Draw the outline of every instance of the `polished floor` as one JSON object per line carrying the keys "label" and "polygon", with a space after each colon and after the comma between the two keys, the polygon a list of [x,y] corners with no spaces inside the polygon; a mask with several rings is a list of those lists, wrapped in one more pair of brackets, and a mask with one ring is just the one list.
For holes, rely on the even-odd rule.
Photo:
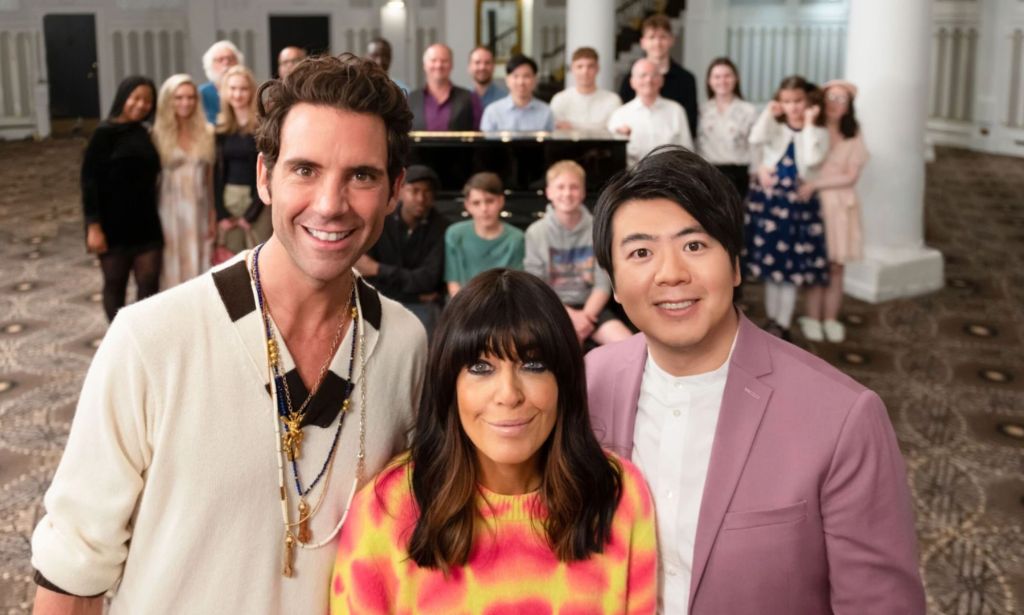
{"label": "polished floor", "polygon": [[[947,285],[941,292],[876,306],[850,301],[845,314],[850,339],[842,345],[805,345],[877,391],[886,402],[906,458],[918,520],[922,567],[931,613],[939,615],[1008,615],[1024,612],[1024,197],[1024,159],[992,156],[941,148],[936,161],[928,166],[927,242],[945,254]],[[0,615],[26,613],[31,609],[30,533],[42,513],[42,497],[64,444],[82,378],[106,325],[99,302],[100,276],[94,260],[84,252],[77,179],[83,140],[71,139],[37,143],[0,143],[0,261]],[[758,318],[758,287],[747,288],[750,315]]]}

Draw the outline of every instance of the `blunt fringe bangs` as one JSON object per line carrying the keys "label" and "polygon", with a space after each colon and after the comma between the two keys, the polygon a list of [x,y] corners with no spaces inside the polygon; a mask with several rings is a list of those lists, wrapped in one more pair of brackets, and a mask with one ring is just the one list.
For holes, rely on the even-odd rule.
{"label": "blunt fringe bangs", "polygon": [[[593,236],[595,256],[599,264],[614,278],[612,255],[612,220],[617,209],[627,201],[665,199],[676,203],[694,218],[706,232],[723,246],[735,264],[740,257],[743,246],[743,208],[740,196],[721,172],[694,152],[682,147],[669,145],[656,148],[631,168],[620,172],[611,179],[601,192],[594,210]],[[734,301],[739,299],[739,287],[734,290]]]}
{"label": "blunt fringe bangs", "polygon": [[621,471],[600,448],[590,424],[582,352],[570,320],[558,297],[542,280],[524,272],[498,269],[479,274],[447,305],[431,343],[411,454],[413,491],[420,513],[408,546],[410,556],[419,566],[445,570],[467,563],[480,513],[477,508],[479,474],[475,448],[461,427],[456,395],[456,381],[461,371],[487,353],[503,359],[541,361],[552,371],[558,386],[557,418],[551,434],[541,450],[541,498],[549,514],[544,523],[550,547],[562,561],[580,560],[602,551],[610,536],[612,520],[621,495]]}
{"label": "blunt fringe bangs", "polygon": [[413,117],[404,94],[381,67],[371,60],[347,52],[338,56],[321,56],[309,58],[298,64],[286,80],[274,79],[263,83],[256,93],[259,124],[256,133],[257,150],[264,156],[268,169],[273,169],[280,151],[280,134],[285,118],[292,107],[301,103],[327,106],[357,113],[371,114],[381,117],[387,130],[387,171],[392,189],[405,164],[409,149],[409,135]]}

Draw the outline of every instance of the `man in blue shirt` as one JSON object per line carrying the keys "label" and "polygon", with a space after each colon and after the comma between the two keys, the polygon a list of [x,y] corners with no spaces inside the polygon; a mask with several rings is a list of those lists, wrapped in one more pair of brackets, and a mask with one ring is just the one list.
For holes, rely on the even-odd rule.
{"label": "man in blue shirt", "polygon": [[554,127],[553,115],[548,104],[534,98],[533,94],[536,83],[537,65],[531,58],[518,53],[510,59],[506,66],[506,84],[510,92],[509,96],[496,101],[485,108],[480,124],[480,130],[485,131],[552,131]]}
{"label": "man in blue shirt", "polygon": [[244,55],[231,40],[222,40],[213,44],[204,54],[202,58],[203,67],[209,81],[200,85],[198,89],[207,121],[211,124],[216,124],[216,119],[220,109],[219,89],[221,76],[230,68],[239,64],[244,64]]}
{"label": "man in blue shirt", "polygon": [[472,50],[469,56],[468,72],[472,79],[473,83],[471,90],[472,94],[480,103],[481,112],[490,104],[508,95],[508,91],[493,79],[495,65],[493,52],[488,48],[481,45]]}

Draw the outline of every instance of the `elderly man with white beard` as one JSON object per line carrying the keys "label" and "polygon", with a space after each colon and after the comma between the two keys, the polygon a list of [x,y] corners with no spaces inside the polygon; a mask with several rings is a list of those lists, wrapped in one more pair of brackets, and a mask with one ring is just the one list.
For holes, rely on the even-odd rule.
{"label": "elderly man with white beard", "polygon": [[228,69],[236,65],[244,64],[244,55],[231,40],[222,40],[215,43],[203,54],[202,61],[205,73],[209,81],[199,86],[199,91],[202,101],[205,115],[209,124],[216,124],[216,119],[220,110],[219,87],[222,76]]}

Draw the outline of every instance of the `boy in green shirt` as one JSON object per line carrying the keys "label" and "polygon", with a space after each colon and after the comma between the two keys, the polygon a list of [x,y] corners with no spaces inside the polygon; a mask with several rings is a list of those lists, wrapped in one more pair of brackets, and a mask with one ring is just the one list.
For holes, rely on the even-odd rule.
{"label": "boy in green shirt", "polygon": [[445,278],[450,296],[454,296],[469,280],[479,273],[494,268],[506,268],[522,270],[525,251],[523,231],[501,221],[500,214],[504,206],[504,192],[501,180],[495,173],[481,172],[472,176],[464,186],[465,208],[472,219],[454,224],[447,229],[445,237]]}

